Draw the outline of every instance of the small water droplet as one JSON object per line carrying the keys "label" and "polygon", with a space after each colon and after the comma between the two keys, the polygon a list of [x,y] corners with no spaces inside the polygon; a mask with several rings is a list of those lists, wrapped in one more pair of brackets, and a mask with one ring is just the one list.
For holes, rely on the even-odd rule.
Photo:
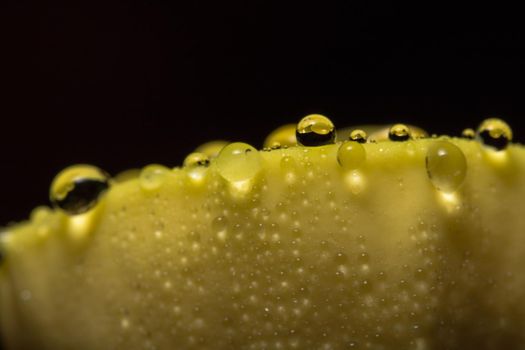
{"label": "small water droplet", "polygon": [[232,143],[222,149],[217,159],[216,163],[219,174],[226,180],[230,182],[239,182],[252,179],[262,170],[262,161],[259,152],[253,147],[245,143],[237,142],[236,143]]}
{"label": "small water droplet", "polygon": [[346,170],[350,170],[358,168],[365,161],[366,157],[366,152],[364,148],[360,143],[352,141],[349,141],[342,143],[338,150],[337,157],[338,163]]}
{"label": "small water droplet", "polygon": [[482,141],[484,145],[489,146],[498,150],[502,150],[506,148],[509,142],[511,142],[513,136],[512,131],[510,127],[507,123],[502,120],[498,118],[490,118],[483,121],[477,129],[477,133],[479,137]]}
{"label": "small water droplet", "polygon": [[225,240],[226,238],[227,233],[228,221],[224,216],[217,216],[212,222],[212,228],[215,232],[220,240]]}
{"label": "small water droplet", "polygon": [[296,132],[296,124],[287,124],[278,128],[269,134],[265,141],[263,146],[264,148],[273,149],[285,147],[291,147],[296,145],[297,141],[295,132]]}
{"label": "small water droplet", "polygon": [[75,215],[83,213],[94,207],[98,202],[100,197],[109,187],[109,175],[100,169],[94,166],[81,164],[68,167],[59,173],[54,179],[51,185],[50,192],[50,201],[54,206],[63,210],[71,215]]}
{"label": "small water droplet", "polygon": [[210,162],[209,158],[206,154],[198,152],[193,152],[195,153],[191,153],[184,159],[183,166],[188,168],[199,167],[208,167]]}
{"label": "small water droplet", "polygon": [[467,128],[463,130],[461,136],[466,139],[474,139],[476,134],[474,130],[471,128]]}
{"label": "small water droplet", "polygon": [[350,141],[354,141],[360,143],[366,143],[367,139],[367,134],[364,130],[360,129],[356,129],[352,131],[351,132],[349,138]]}
{"label": "small water droplet", "polygon": [[165,178],[169,172],[169,169],[164,166],[156,164],[151,164],[142,169],[139,178],[140,183],[141,187],[145,190],[149,190],[150,191],[158,189],[162,184],[164,182]]}
{"label": "small water droplet", "polygon": [[296,137],[298,143],[304,146],[319,146],[334,143],[336,134],[334,125],[331,120],[324,116],[317,114],[312,114],[301,119],[297,125],[296,130]]}
{"label": "small water droplet", "polygon": [[216,158],[222,149],[229,144],[229,142],[221,140],[217,140],[215,141],[211,141],[203,144],[197,148],[194,152],[199,153],[205,154],[207,156],[211,159]]}
{"label": "small water droplet", "polygon": [[427,151],[426,160],[425,158],[427,173],[433,185],[439,190],[446,192],[453,192],[457,190],[463,182],[466,175],[467,167],[465,156],[459,147],[447,141],[438,141],[431,144]]}
{"label": "small water droplet", "polygon": [[388,136],[391,141],[405,141],[409,140],[411,136],[411,132],[409,127],[407,125],[403,124],[395,124],[390,128]]}

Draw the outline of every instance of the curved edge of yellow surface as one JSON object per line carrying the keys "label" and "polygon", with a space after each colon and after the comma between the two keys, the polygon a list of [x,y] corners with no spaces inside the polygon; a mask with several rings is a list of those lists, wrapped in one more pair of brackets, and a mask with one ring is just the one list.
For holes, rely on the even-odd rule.
{"label": "curved edge of yellow surface", "polygon": [[[69,216],[60,211],[40,208],[33,213],[31,221],[8,228],[1,241],[6,257],[0,271],[0,323],[8,349],[184,349],[472,349],[523,348],[525,343],[525,219],[521,205],[525,196],[525,148],[512,144],[503,152],[492,151],[474,141],[450,138],[363,144],[367,159],[356,169],[345,169],[337,162],[338,144],[316,147],[293,147],[257,153],[260,170],[243,177],[243,164],[232,159],[239,171],[234,182],[224,178],[215,158],[208,168],[176,169],[163,172],[152,187],[151,179],[133,178],[114,184],[96,207],[85,214]],[[438,140],[446,140],[461,148],[468,165],[463,183],[455,192],[447,193],[435,189],[424,164],[429,146]]]}

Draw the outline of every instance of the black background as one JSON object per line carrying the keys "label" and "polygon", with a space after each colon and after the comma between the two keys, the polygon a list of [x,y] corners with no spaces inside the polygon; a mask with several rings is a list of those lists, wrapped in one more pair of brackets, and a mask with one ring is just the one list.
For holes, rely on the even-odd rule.
{"label": "black background", "polygon": [[7,88],[0,106],[1,129],[0,146],[1,202],[0,225],[27,218],[31,209],[38,204],[46,204],[49,183],[59,170],[73,163],[93,163],[113,174],[127,168],[159,163],[173,166],[181,163],[184,156],[202,142],[213,139],[240,140],[259,146],[267,133],[282,123],[293,122],[312,112],[327,114],[339,126],[363,123],[409,122],[423,126],[433,133],[457,134],[465,127],[474,127],[486,116],[501,116],[512,124],[518,140],[523,140],[524,102],[520,91],[525,75],[524,41],[519,10],[491,5],[462,8],[428,4],[419,7],[371,2],[359,5],[325,2],[321,5],[274,4],[263,1],[206,4],[202,2],[119,1],[62,3],[7,1],[2,4],[0,27],[2,34],[2,85]]}
{"label": "black background", "polygon": [[525,129],[521,121],[525,108],[521,87],[525,77],[524,39],[519,9],[480,5],[464,8],[426,3],[420,6],[368,2],[326,3],[314,5],[256,1],[207,4],[201,1],[123,1],[50,3],[45,1],[34,3],[2,1],[0,16],[2,71],[0,82],[6,91],[1,94],[0,115],[0,226],[27,218],[31,209],[38,204],[46,204],[49,183],[60,169],[74,163],[93,163],[113,174],[125,169],[155,163],[173,166],[180,164],[184,156],[201,143],[213,139],[240,140],[260,146],[266,134],[281,124],[296,121],[308,113],[325,113],[339,126],[366,123],[408,122],[420,125],[433,133],[457,134],[465,127],[474,127],[486,116],[501,116],[511,123],[518,141],[523,141]]}

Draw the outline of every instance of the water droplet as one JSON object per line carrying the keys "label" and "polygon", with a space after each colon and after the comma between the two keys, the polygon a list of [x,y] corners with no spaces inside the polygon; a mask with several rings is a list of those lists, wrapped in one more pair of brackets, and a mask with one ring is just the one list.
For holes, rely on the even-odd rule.
{"label": "water droplet", "polygon": [[216,158],[222,149],[229,144],[229,142],[221,140],[215,140],[217,141],[213,141],[205,143],[198,147],[195,151],[195,152],[204,154],[210,158],[210,159],[215,158]]}
{"label": "water droplet", "polygon": [[296,162],[293,158],[289,156],[286,156],[281,159],[280,164],[281,169],[284,175],[287,182],[289,183],[293,183],[296,179],[296,175],[298,168]]}
{"label": "water droplet", "polygon": [[228,145],[221,150],[216,163],[219,174],[226,180],[232,182],[240,182],[254,178],[262,169],[262,161],[259,153],[255,148],[245,143],[237,142]]}
{"label": "water droplet", "polygon": [[411,133],[410,129],[407,125],[403,124],[395,124],[389,129],[389,133],[388,135],[390,140],[393,141],[404,141],[409,140],[411,136]]}
{"label": "water droplet", "polygon": [[335,141],[335,128],[331,120],[324,116],[317,114],[312,114],[301,119],[297,125],[296,130],[296,137],[298,143],[304,146],[319,146],[334,143]]}
{"label": "water droplet", "polygon": [[510,127],[507,123],[500,119],[496,118],[490,118],[483,121],[477,129],[477,133],[479,137],[485,145],[495,148],[497,150],[502,150],[506,148],[509,142],[511,142],[513,136],[512,131]]}
{"label": "water droplet", "polygon": [[164,166],[156,164],[151,164],[142,169],[139,178],[141,187],[145,190],[149,190],[149,191],[158,189],[164,181],[166,176],[169,172],[169,169]]}
{"label": "water droplet", "polygon": [[212,228],[215,232],[220,240],[224,240],[225,239],[227,234],[228,220],[223,216],[219,216],[212,220]]}
{"label": "water droplet", "polygon": [[366,159],[366,152],[364,148],[360,143],[352,141],[349,141],[342,143],[338,150],[337,157],[338,163],[346,170],[350,170],[358,168]]}
{"label": "water droplet", "polygon": [[68,167],[59,173],[54,179],[51,185],[50,192],[50,200],[53,205],[63,210],[71,215],[75,215],[83,213],[94,207],[98,202],[100,197],[109,187],[109,175],[97,167],[82,164]]}
{"label": "water droplet", "polygon": [[447,141],[438,141],[431,144],[428,149],[425,161],[426,163],[427,173],[433,185],[439,190],[446,192],[453,192],[457,190],[463,182],[466,175],[467,167],[465,156],[459,147]]}
{"label": "water droplet", "polygon": [[205,167],[209,166],[210,161],[209,157],[205,154],[203,153],[195,152],[190,154],[184,159],[183,166],[186,167],[191,168],[199,166],[201,167]]}
{"label": "water droplet", "polygon": [[475,131],[471,128],[467,128],[463,130],[461,136],[466,139],[474,139],[475,137]]}
{"label": "water droplet", "polygon": [[287,124],[278,128],[269,134],[267,138],[265,139],[263,147],[265,148],[274,149],[284,147],[289,147],[297,145],[296,132],[296,124]]}
{"label": "water droplet", "polygon": [[356,129],[350,132],[349,140],[354,141],[360,143],[366,143],[367,139],[367,134],[364,130],[360,129]]}

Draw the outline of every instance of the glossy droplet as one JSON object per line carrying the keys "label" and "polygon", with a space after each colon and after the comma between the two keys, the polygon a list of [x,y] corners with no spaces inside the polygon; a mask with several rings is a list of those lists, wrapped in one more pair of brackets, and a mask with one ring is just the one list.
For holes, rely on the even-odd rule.
{"label": "glossy droplet", "polygon": [[296,124],[287,124],[278,128],[269,134],[267,138],[265,139],[263,147],[273,149],[285,147],[291,147],[297,145],[296,132]]}
{"label": "glossy droplet", "polygon": [[183,163],[184,167],[190,167],[190,168],[199,166],[201,167],[205,167],[209,166],[210,161],[209,157],[205,154],[203,153],[195,152],[190,154],[185,158],[185,159]]}
{"label": "glossy droplet", "polygon": [[409,140],[411,136],[411,132],[409,127],[407,125],[403,124],[395,124],[389,129],[389,133],[388,136],[391,141],[404,141]]}
{"label": "glossy droplet", "polygon": [[353,141],[360,143],[366,143],[367,139],[367,134],[364,130],[360,129],[354,129],[350,134],[349,138],[352,142]]}
{"label": "glossy droplet", "polygon": [[195,152],[204,154],[210,158],[216,158],[222,149],[229,144],[229,142],[221,140],[215,140],[217,141],[213,141],[205,143],[198,147],[195,151]]}
{"label": "glossy droplet", "polygon": [[461,136],[466,139],[474,139],[475,137],[475,131],[471,128],[467,128],[463,130]]}
{"label": "glossy droplet", "polygon": [[214,218],[212,222],[212,228],[215,232],[218,238],[222,240],[226,239],[227,233],[228,221],[225,217],[221,216],[217,216],[219,217]]}
{"label": "glossy droplet", "polygon": [[296,128],[296,137],[298,143],[304,146],[319,146],[334,143],[335,141],[335,128],[331,120],[324,116],[317,114],[312,114],[301,119]]}
{"label": "glossy droplet", "polygon": [[55,177],[51,185],[50,192],[50,200],[53,206],[57,207],[72,215],[84,213],[94,207],[98,202],[100,197],[109,187],[109,175],[100,169],[90,165],[74,165],[63,170]]}
{"label": "glossy droplet", "polygon": [[262,170],[262,161],[259,152],[253,147],[245,143],[237,142],[228,145],[222,149],[217,159],[216,163],[219,174],[228,181],[233,182],[245,181],[253,178]]}
{"label": "glossy droplet", "polygon": [[509,142],[511,142],[513,136],[512,131],[510,127],[507,123],[500,119],[496,118],[491,118],[483,121],[477,129],[477,133],[479,137],[485,145],[495,148],[497,150],[502,150],[506,148]]}
{"label": "glossy droplet", "polygon": [[342,143],[338,150],[337,157],[338,163],[346,170],[358,169],[365,160],[366,158],[366,152],[364,148],[360,143],[352,141],[349,141]]}
{"label": "glossy droplet", "polygon": [[162,184],[164,182],[165,178],[169,172],[168,168],[164,166],[156,164],[152,164],[143,168],[140,174],[139,179],[140,185],[142,189],[147,190],[155,190],[159,188]]}
{"label": "glossy droplet", "polygon": [[426,165],[427,173],[433,185],[439,190],[446,192],[455,192],[461,185],[466,177],[467,165],[465,156],[459,147],[447,141],[438,141],[431,144],[427,150],[426,161]]}

